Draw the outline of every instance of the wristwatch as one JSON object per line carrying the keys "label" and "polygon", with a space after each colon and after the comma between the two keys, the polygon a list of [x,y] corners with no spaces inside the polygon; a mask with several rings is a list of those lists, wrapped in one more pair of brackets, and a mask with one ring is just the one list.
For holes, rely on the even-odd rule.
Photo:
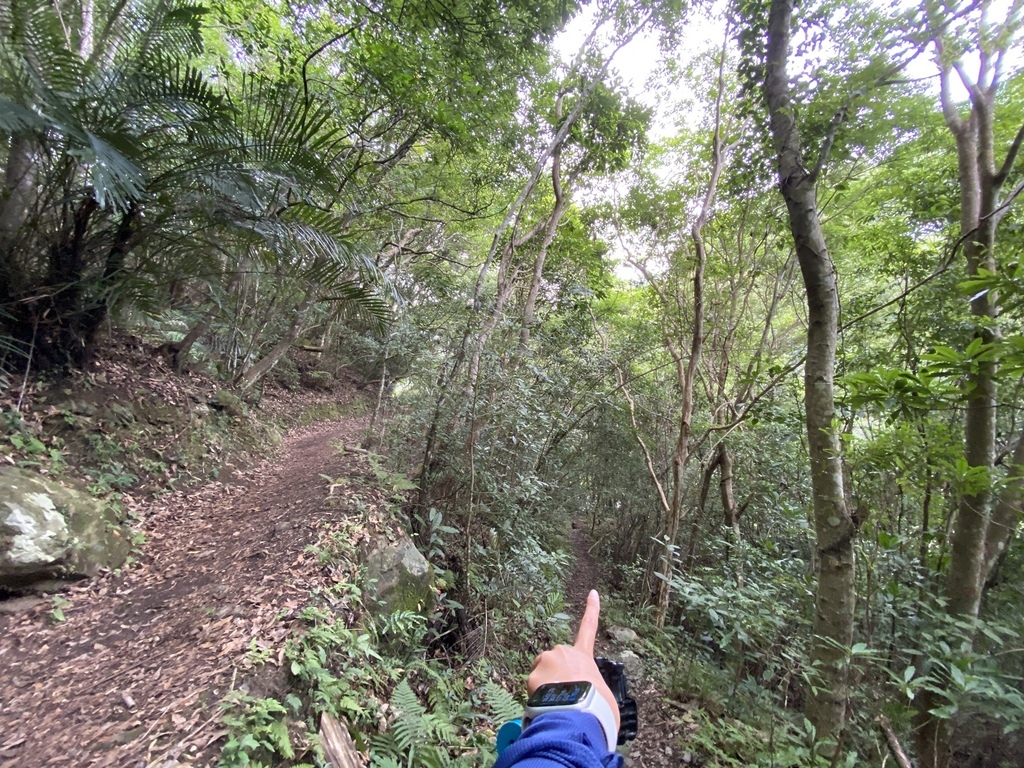
{"label": "wristwatch", "polygon": [[605,737],[609,752],[615,751],[619,736],[613,711],[605,698],[598,693],[594,685],[588,681],[546,683],[537,688],[527,702],[524,713],[523,730],[527,727],[531,720],[545,713],[561,711],[582,711],[593,715],[598,719]]}

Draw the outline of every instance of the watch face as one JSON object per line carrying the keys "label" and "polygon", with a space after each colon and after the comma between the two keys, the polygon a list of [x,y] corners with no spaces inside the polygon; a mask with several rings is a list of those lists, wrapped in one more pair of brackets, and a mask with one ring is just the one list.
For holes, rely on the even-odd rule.
{"label": "watch face", "polygon": [[553,683],[545,684],[536,689],[527,702],[527,706],[532,707],[561,706],[571,706],[583,701],[592,687],[591,683],[586,681],[581,682],[559,683]]}

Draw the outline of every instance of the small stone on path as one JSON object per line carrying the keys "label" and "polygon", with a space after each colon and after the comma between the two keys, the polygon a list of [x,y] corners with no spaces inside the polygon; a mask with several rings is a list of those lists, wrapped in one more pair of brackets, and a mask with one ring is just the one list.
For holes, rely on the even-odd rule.
{"label": "small stone on path", "polygon": [[607,637],[615,643],[623,646],[631,644],[638,640],[638,634],[633,630],[628,628],[617,626],[611,626],[606,631]]}

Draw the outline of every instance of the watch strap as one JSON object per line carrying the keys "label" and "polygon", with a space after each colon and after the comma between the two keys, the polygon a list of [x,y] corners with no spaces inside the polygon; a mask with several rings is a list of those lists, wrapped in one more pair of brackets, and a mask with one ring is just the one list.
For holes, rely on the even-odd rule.
{"label": "watch strap", "polygon": [[609,703],[601,694],[597,692],[596,687],[592,687],[586,702],[581,705],[571,706],[541,707],[526,707],[523,722],[523,729],[527,727],[532,720],[546,713],[572,711],[581,712],[593,715],[597,719],[606,740],[606,746],[609,752],[614,752],[618,742],[618,730],[616,726],[614,714]]}
{"label": "watch strap", "polygon": [[595,691],[595,696],[589,707],[585,711],[595,716],[599,722],[606,738],[608,751],[614,753],[618,742],[618,731],[615,721],[615,717],[610,705],[604,697]]}

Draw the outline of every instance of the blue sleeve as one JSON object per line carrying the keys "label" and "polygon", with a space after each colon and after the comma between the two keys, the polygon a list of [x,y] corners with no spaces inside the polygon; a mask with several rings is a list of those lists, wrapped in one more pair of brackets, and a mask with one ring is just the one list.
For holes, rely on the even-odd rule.
{"label": "blue sleeve", "polygon": [[554,712],[536,717],[524,731],[519,739],[505,750],[495,764],[494,768],[593,768],[623,768],[623,758],[617,754],[608,752],[605,736],[597,718],[587,712]]}

